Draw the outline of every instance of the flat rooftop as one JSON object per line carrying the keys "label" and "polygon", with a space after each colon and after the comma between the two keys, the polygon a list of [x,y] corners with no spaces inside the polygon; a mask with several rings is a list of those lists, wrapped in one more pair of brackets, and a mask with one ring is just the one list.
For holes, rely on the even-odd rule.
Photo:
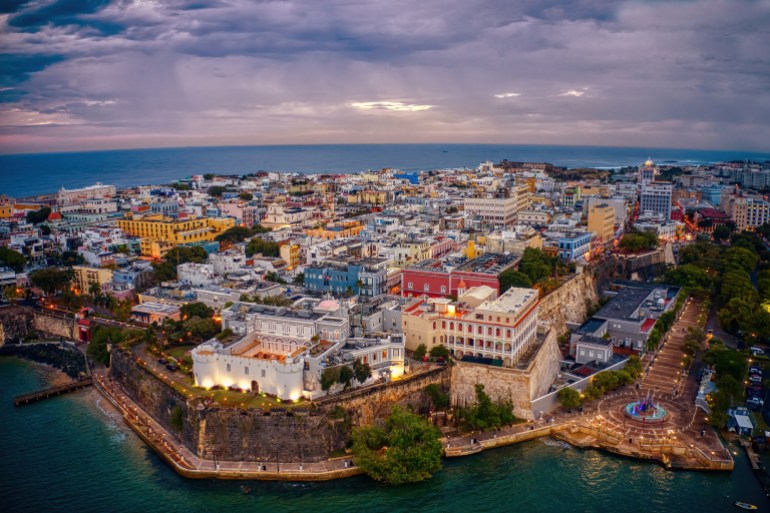
{"label": "flat rooftop", "polygon": [[644,305],[646,299],[654,294],[655,291],[659,291],[661,297],[667,305],[672,298],[678,293],[680,287],[675,287],[664,285],[641,285],[639,286],[628,286],[623,289],[595,315],[596,318],[605,319],[620,319],[638,321],[639,319],[636,314],[637,310]]}

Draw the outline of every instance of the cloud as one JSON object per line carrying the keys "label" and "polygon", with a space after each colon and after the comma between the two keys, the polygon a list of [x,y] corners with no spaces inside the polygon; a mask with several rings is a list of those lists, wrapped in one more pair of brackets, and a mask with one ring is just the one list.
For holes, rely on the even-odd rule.
{"label": "cloud", "polygon": [[381,110],[403,112],[412,112],[428,110],[434,107],[433,105],[410,104],[399,101],[377,101],[375,102],[355,102],[350,104],[355,108],[362,110]]}
{"label": "cloud", "polygon": [[631,0],[471,0],[447,4],[440,0],[370,2],[290,0],[254,2],[250,0],[52,0],[12,1],[0,6],[0,152],[179,144],[226,144],[374,142],[460,142],[639,145],[768,149],[767,134],[770,129],[770,35],[768,2],[725,0],[642,2]]}

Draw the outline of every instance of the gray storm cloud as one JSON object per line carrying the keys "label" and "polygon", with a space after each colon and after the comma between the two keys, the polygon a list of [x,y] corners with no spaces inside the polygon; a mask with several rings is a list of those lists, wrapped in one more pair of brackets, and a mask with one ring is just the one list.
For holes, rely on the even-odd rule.
{"label": "gray storm cloud", "polygon": [[332,143],[349,142],[472,142],[662,146],[767,150],[770,146],[770,0],[713,0],[669,2],[561,1],[366,1],[91,1],[8,2],[0,11],[0,152],[214,144]]}

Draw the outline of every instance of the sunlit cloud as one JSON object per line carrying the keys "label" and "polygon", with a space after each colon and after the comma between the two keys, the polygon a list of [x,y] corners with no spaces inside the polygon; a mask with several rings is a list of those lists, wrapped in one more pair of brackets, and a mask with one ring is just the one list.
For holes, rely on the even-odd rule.
{"label": "sunlit cloud", "polygon": [[399,101],[379,101],[375,102],[357,102],[350,104],[355,108],[362,110],[382,110],[406,112],[410,112],[428,110],[434,107],[433,105],[417,104],[409,104]]}
{"label": "sunlit cloud", "polygon": [[521,94],[519,93],[508,92],[506,93],[495,94],[494,97],[497,98],[502,99],[516,97],[521,96]]}
{"label": "sunlit cloud", "polygon": [[558,96],[565,97],[582,97],[585,93],[585,91],[573,90],[568,90],[570,91],[563,92],[558,95]]}

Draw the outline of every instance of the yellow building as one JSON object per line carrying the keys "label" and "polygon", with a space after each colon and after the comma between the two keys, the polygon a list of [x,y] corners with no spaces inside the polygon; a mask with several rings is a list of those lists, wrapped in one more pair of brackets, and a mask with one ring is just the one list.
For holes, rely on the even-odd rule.
{"label": "yellow building", "polygon": [[300,246],[297,244],[285,244],[279,247],[280,256],[287,264],[289,270],[294,269],[301,265],[301,255]]}
{"label": "yellow building", "polygon": [[176,245],[207,241],[212,241],[218,234],[236,225],[233,218],[189,218],[175,219],[157,215],[148,215],[135,219],[131,218],[118,221],[118,227],[127,234],[141,238],[142,255],[157,258]]}
{"label": "yellow building", "polygon": [[605,243],[610,241],[614,238],[615,228],[615,222],[614,209],[610,206],[606,204],[595,205],[590,207],[588,215],[588,231],[595,233]]}
{"label": "yellow building", "polygon": [[348,196],[348,203],[356,203],[376,205],[385,205],[388,201],[389,193],[385,191],[364,190]]}
{"label": "yellow building", "polygon": [[151,257],[154,259],[162,259],[175,245],[171,243],[160,240],[147,238],[142,238],[140,241],[140,255]]}
{"label": "yellow building", "polygon": [[89,293],[91,285],[96,284],[101,287],[105,283],[112,281],[113,273],[112,269],[90,267],[86,266],[73,266],[73,282],[76,289],[81,293]]}
{"label": "yellow building", "polygon": [[350,223],[341,225],[321,227],[313,229],[306,230],[307,235],[314,238],[321,238],[327,240],[335,240],[333,239],[352,237],[358,235],[365,227],[358,223]]}
{"label": "yellow building", "polygon": [[6,205],[0,205],[0,219],[6,219],[12,217],[14,209],[13,205],[8,204]]}

